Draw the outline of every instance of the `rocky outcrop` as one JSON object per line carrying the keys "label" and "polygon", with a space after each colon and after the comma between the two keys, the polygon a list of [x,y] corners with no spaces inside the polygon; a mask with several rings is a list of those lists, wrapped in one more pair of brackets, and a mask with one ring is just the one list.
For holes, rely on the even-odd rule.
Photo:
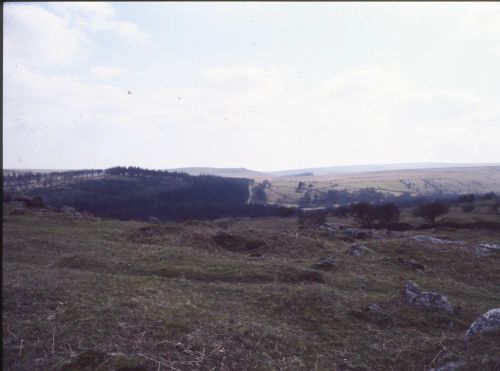
{"label": "rocky outcrop", "polygon": [[61,211],[67,214],[70,214],[76,212],[76,209],[72,207],[65,205],[62,208],[61,206]]}
{"label": "rocky outcrop", "polygon": [[490,256],[494,254],[500,254],[500,246],[499,244],[491,243],[481,243],[476,249],[476,255],[480,257]]}
{"label": "rocky outcrop", "polygon": [[435,237],[424,235],[418,235],[416,236],[410,237],[410,239],[415,240],[419,242],[426,242],[434,244],[456,244],[463,245],[466,243],[463,241],[457,241],[441,239]]}
{"label": "rocky outcrop", "polygon": [[435,368],[433,368],[426,371],[453,371],[458,370],[462,367],[465,366],[465,362],[461,361],[451,361],[442,366]]}
{"label": "rocky outcrop", "polygon": [[162,221],[158,218],[153,216],[151,216],[148,218],[148,222],[152,224],[160,224],[161,222]]}
{"label": "rocky outcrop", "polygon": [[404,291],[404,295],[406,300],[408,304],[415,306],[445,311],[450,314],[454,314],[454,311],[446,296],[432,292],[425,292],[421,290],[414,282],[408,281],[405,286]]}
{"label": "rocky outcrop", "polygon": [[61,210],[68,219],[83,219],[84,217],[84,215],[76,210],[75,208],[71,207],[65,205],[65,206],[62,207]]}
{"label": "rocky outcrop", "polygon": [[349,240],[363,239],[370,238],[374,237],[374,232],[368,229],[359,228],[355,228],[350,226],[337,224],[324,224],[319,227],[320,231],[321,230],[337,236],[344,239]]}
{"label": "rocky outcrop", "polygon": [[490,310],[479,317],[473,322],[467,331],[464,339],[466,344],[470,343],[476,334],[500,331],[500,308],[496,308]]}
{"label": "rocky outcrop", "polygon": [[413,259],[407,260],[400,257],[397,258],[397,262],[398,262],[404,266],[412,270],[419,271],[423,271],[425,270],[425,266],[422,264],[421,264]]}
{"label": "rocky outcrop", "polygon": [[349,247],[349,255],[356,257],[358,257],[364,255],[368,253],[373,252],[372,250],[363,245],[355,244],[354,244]]}

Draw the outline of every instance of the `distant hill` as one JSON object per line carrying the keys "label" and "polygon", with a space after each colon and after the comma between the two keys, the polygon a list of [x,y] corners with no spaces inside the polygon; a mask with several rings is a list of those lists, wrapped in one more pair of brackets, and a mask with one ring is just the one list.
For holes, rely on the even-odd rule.
{"label": "distant hill", "polygon": [[296,176],[296,174],[307,173],[312,173],[316,176],[335,175],[373,172],[393,170],[406,170],[429,169],[458,168],[469,167],[500,166],[500,163],[475,164],[459,163],[403,163],[399,164],[377,164],[357,165],[335,166],[329,167],[309,168],[285,170],[267,172],[266,174],[277,176]]}
{"label": "distant hill", "polygon": [[[444,193],[449,194],[484,193],[492,192],[500,193],[500,166],[470,166],[466,167],[458,167],[392,170],[356,172],[332,175],[323,175],[311,177],[281,176],[270,179],[272,185],[266,189],[268,201],[280,205],[297,205],[306,194],[311,198],[320,197],[330,190],[346,190],[351,191],[372,188],[380,192],[388,192],[396,195],[406,193],[416,196]],[[296,190],[300,181],[305,184],[301,191]]]}

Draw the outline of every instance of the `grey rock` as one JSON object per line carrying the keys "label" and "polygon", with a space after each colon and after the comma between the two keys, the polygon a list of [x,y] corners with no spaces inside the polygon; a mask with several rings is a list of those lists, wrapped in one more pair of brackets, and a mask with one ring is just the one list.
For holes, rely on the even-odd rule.
{"label": "grey rock", "polygon": [[406,300],[410,305],[424,307],[434,309],[442,310],[450,314],[454,314],[454,311],[446,296],[432,292],[423,292],[413,281],[408,281],[405,286],[404,291],[405,296]]}
{"label": "grey rock", "polygon": [[372,252],[372,250],[363,245],[354,244],[350,246],[349,251],[349,255],[357,257],[364,255],[367,253]]}
{"label": "grey rock", "polygon": [[361,239],[370,238],[374,236],[373,232],[367,229],[350,228],[346,228],[348,229],[343,230],[343,234],[347,237],[353,239]]}
{"label": "grey rock", "polygon": [[76,209],[72,207],[70,207],[66,205],[64,205],[61,209],[64,213],[71,214],[76,212]]}
{"label": "grey rock", "polygon": [[378,304],[374,303],[373,303],[368,306],[368,315],[372,322],[374,322],[382,325],[384,324],[388,324],[392,322],[392,318],[386,313],[383,310]]}
{"label": "grey rock", "polygon": [[454,371],[459,369],[466,364],[462,361],[451,361],[442,366],[435,368],[430,369],[427,371]]}
{"label": "grey rock", "polygon": [[160,224],[161,222],[162,221],[158,218],[153,216],[150,216],[148,219],[149,223],[156,224]]}
{"label": "grey rock", "polygon": [[377,304],[373,303],[375,304],[370,304],[368,307],[369,311],[376,313],[383,313],[383,311],[381,307]]}
{"label": "grey rock", "polygon": [[476,255],[481,257],[485,256],[489,256],[494,254],[496,253],[500,253],[500,245],[495,243],[481,243],[476,249]]}
{"label": "grey rock", "polygon": [[409,238],[420,242],[428,242],[434,244],[456,244],[463,245],[466,243],[463,241],[456,241],[440,239],[435,237],[423,235],[417,235]]}
{"label": "grey rock", "polygon": [[413,270],[418,271],[423,271],[425,270],[425,266],[414,260],[415,259],[406,260],[400,257],[396,259],[399,262],[403,265]]}
{"label": "grey rock", "polygon": [[494,308],[483,314],[474,321],[471,325],[467,331],[465,335],[465,343],[468,344],[476,334],[498,331],[500,331],[500,308]]}
{"label": "grey rock", "polygon": [[329,233],[335,235],[337,235],[346,239],[362,239],[374,237],[374,233],[368,229],[356,228],[346,225],[338,224],[324,224],[320,226],[319,225],[318,229]]}
{"label": "grey rock", "polygon": [[333,258],[321,258],[317,263],[313,264],[312,268],[328,270],[333,268],[335,266],[336,262],[337,261]]}

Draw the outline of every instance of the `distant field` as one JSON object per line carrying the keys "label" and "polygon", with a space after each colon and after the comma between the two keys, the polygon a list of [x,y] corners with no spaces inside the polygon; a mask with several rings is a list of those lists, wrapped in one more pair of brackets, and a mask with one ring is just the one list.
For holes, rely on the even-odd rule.
{"label": "distant field", "polygon": [[312,192],[325,192],[331,189],[344,189],[351,190],[372,187],[380,191],[396,194],[407,192],[415,196],[430,194],[441,191],[445,193],[475,193],[500,192],[500,167],[491,166],[489,167],[475,167],[405,170],[385,171],[333,176],[315,176],[299,177],[295,176],[279,177],[260,176],[254,178],[258,183],[266,179],[272,183],[271,187],[266,190],[269,202],[285,205],[296,204],[300,198],[304,196],[304,191],[296,192],[297,185],[301,181],[306,183],[306,188]]}

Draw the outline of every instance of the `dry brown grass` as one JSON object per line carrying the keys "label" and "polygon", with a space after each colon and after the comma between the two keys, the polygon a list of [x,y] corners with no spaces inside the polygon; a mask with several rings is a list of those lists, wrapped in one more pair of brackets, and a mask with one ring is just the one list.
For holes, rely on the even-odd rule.
{"label": "dry brown grass", "polygon": [[[7,208],[4,212],[3,271],[3,368],[7,370],[89,369],[110,370],[208,370],[422,370],[456,359],[466,359],[470,369],[495,369],[500,349],[498,334],[477,339],[471,348],[465,349],[462,336],[475,317],[500,304],[500,256],[476,257],[473,247],[481,242],[500,242],[500,231],[428,230],[419,233],[454,240],[465,240],[467,245],[431,245],[408,239],[410,232],[385,234],[363,242],[374,252],[355,258],[348,254],[349,243],[320,231],[297,229],[297,220],[270,218],[156,225],[106,220],[66,220],[63,215],[10,215]],[[407,279],[414,280],[423,289],[446,294],[456,310],[456,316],[410,307],[403,300],[400,291]],[[229,249],[214,237],[222,234],[237,244],[258,240],[256,249]],[[335,256],[337,263],[330,271],[315,271],[310,268],[319,258]],[[376,302],[388,316],[380,317],[369,312],[366,306]],[[409,261],[423,265],[423,269],[415,269]],[[320,275],[321,279],[311,278],[310,271]],[[260,253],[261,257],[250,257],[250,253]]]}

